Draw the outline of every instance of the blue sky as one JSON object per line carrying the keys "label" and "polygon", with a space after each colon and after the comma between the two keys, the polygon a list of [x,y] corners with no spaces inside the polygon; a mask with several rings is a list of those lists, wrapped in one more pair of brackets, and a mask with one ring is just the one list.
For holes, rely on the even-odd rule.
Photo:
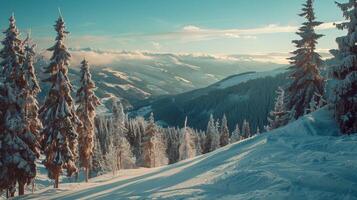
{"label": "blue sky", "polygon": [[[49,47],[53,42],[55,34],[53,27],[54,22],[58,16],[58,7],[60,7],[68,28],[71,33],[67,43],[69,47],[79,48],[88,47],[99,49],[184,53],[235,54],[257,54],[290,52],[294,48],[290,41],[297,38],[294,32],[303,19],[297,16],[305,0],[155,0],[37,0],[27,1],[19,0],[0,0],[0,30],[6,29],[8,22],[8,18],[14,11],[18,26],[24,33],[27,29],[32,29],[32,35],[41,48]],[[322,51],[332,48],[336,48],[335,38],[345,32],[335,30],[332,26],[332,22],[343,20],[341,13],[332,0],[315,0],[315,10],[318,20],[326,22],[317,32],[327,35],[319,41],[318,49]]]}

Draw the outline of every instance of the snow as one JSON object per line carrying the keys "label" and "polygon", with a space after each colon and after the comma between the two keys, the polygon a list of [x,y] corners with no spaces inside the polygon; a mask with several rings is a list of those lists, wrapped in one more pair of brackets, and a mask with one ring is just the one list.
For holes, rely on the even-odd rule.
{"label": "snow", "polygon": [[271,76],[273,77],[280,74],[285,72],[286,70],[286,68],[280,68],[278,69],[261,72],[255,72],[240,74],[233,76],[227,78],[213,85],[213,87],[215,87],[219,89],[222,89],[237,85],[238,84],[249,81],[250,80]]}
{"label": "snow", "polygon": [[104,68],[103,71],[107,72],[112,74],[118,78],[129,81],[130,82],[129,76],[125,73],[124,72],[116,71],[112,69],[108,68]]}
{"label": "snow", "polygon": [[120,171],[117,176],[112,177],[110,173],[93,179],[88,183],[72,183],[60,184],[60,189],[47,188],[30,195],[25,196],[24,199],[168,199],[352,199],[357,199],[357,146],[357,135],[347,136],[337,136],[339,131],[331,113],[325,108],[306,116],[284,127],[221,148],[213,152],[171,165],[158,168],[141,168]]}
{"label": "snow", "polygon": [[188,80],[179,76],[175,76],[175,79],[184,83],[188,84],[192,84],[191,81]]}

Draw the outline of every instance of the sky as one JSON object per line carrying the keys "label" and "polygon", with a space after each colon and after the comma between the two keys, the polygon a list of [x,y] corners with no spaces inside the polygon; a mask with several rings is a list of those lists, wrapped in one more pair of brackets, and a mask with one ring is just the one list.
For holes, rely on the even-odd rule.
{"label": "sky", "polygon": [[[305,0],[49,0],[0,0],[0,30],[7,29],[9,16],[14,12],[18,27],[24,37],[30,29],[34,41],[43,49],[50,46],[54,43],[55,34],[53,26],[59,14],[58,9],[59,7],[70,32],[66,46],[74,48],[85,48],[89,47],[94,49],[159,52],[172,53],[196,53],[232,55],[237,54],[259,54],[284,53],[292,51],[294,47],[290,41],[299,37],[294,33],[304,20],[298,16]],[[315,0],[315,12],[318,20],[326,22],[316,31],[326,36],[319,40],[318,51],[325,52],[332,48],[337,48],[335,38],[345,33],[334,28],[333,22],[339,22],[343,20],[342,14],[335,4],[333,0]]]}

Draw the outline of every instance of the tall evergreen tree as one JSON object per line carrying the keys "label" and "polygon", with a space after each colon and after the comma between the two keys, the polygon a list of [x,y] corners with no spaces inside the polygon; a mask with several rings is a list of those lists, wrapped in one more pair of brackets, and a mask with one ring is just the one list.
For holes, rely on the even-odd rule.
{"label": "tall evergreen tree", "polygon": [[247,120],[244,120],[242,126],[242,134],[243,138],[247,138],[251,137],[251,131],[249,123]]}
{"label": "tall evergreen tree", "polygon": [[[10,16],[10,23],[9,27],[5,32],[5,37],[2,43],[4,48],[0,51],[0,55],[3,61],[0,63],[2,68],[2,80],[3,82],[1,90],[1,107],[0,138],[0,189],[9,189],[12,197],[14,195],[16,183],[18,183],[19,189],[19,195],[24,195],[24,186],[32,181],[36,174],[36,170],[35,159],[39,156],[37,132],[39,128],[41,128],[40,124],[36,123],[36,116],[37,106],[34,100],[38,88],[29,86],[34,79],[28,78],[28,69],[32,67],[32,59],[33,55],[27,47],[26,52],[26,57],[24,51],[24,44],[19,38],[19,32],[16,26],[14,15]],[[26,120],[30,117],[35,117],[31,120]],[[35,91],[28,91],[33,88]]]}
{"label": "tall evergreen tree", "polygon": [[220,146],[222,147],[227,145],[228,143],[229,145],[229,130],[228,128],[226,115],[223,115],[223,116],[220,129]]}
{"label": "tall evergreen tree", "polygon": [[207,153],[215,150],[219,148],[220,142],[219,134],[217,128],[216,123],[214,119],[212,114],[211,113],[207,127],[206,136],[205,140],[204,153]]}
{"label": "tall evergreen tree", "polygon": [[54,26],[57,33],[56,44],[47,50],[53,52],[49,66],[45,67],[45,73],[49,73],[49,78],[42,81],[48,82],[52,85],[44,104],[40,110],[40,114],[44,127],[42,134],[43,140],[42,146],[46,157],[44,161],[44,164],[48,171],[49,178],[55,180],[54,188],[58,188],[58,183],[60,174],[65,168],[67,171],[67,176],[71,176],[72,174],[78,172],[75,163],[77,155],[77,141],[78,135],[76,130],[78,126],[81,126],[81,122],[77,117],[75,112],[74,103],[71,96],[72,86],[67,76],[69,61],[71,56],[64,43],[65,38],[68,33],[65,29],[65,23],[61,15]]}
{"label": "tall evergreen tree", "polygon": [[290,114],[286,109],[285,100],[285,91],[280,87],[276,90],[277,96],[275,102],[274,110],[269,113],[270,117],[268,117],[268,122],[269,124],[264,128],[268,131],[278,128],[285,125],[289,122]]}
{"label": "tall evergreen tree", "polygon": [[332,102],[334,106],[335,114],[336,119],[343,133],[347,134],[356,133],[357,131],[357,63],[357,40],[356,36],[357,32],[357,0],[350,0],[346,3],[336,3],[338,7],[342,10],[343,14],[347,21],[337,25],[337,28],[342,30],[346,29],[348,32],[346,36],[343,36],[336,39],[339,49],[336,55],[342,62],[338,65],[333,67],[332,72],[333,77],[336,81]]}
{"label": "tall evergreen tree", "polygon": [[142,143],[142,158],[143,166],[148,167],[155,167],[156,160],[154,160],[158,158],[155,158],[155,139],[157,132],[157,128],[154,120],[154,116],[151,112],[148,124],[146,128],[144,137]]}
{"label": "tall evergreen tree", "polygon": [[187,126],[187,116],[185,119],[184,128],[182,129],[182,133],[179,135],[181,136],[180,138],[179,155],[179,160],[182,160],[191,158],[195,156],[196,156],[196,151],[194,142],[192,137],[191,132]]}
{"label": "tall evergreen tree", "polygon": [[90,74],[88,62],[84,59],[81,63],[81,81],[80,79],[81,87],[77,91],[77,102],[78,106],[76,112],[78,117],[84,126],[78,127],[79,141],[79,151],[80,167],[85,167],[85,179],[88,183],[88,179],[90,164],[91,157],[93,154],[93,150],[94,142],[93,144],[94,136],[94,119],[96,114],[94,109],[100,104],[99,100],[95,95],[93,90],[95,89],[95,85],[91,78],[91,74]]}
{"label": "tall evergreen tree", "polygon": [[293,42],[298,49],[293,52],[294,56],[290,59],[292,64],[290,78],[292,78],[292,82],[287,88],[287,109],[293,113],[292,119],[297,119],[307,113],[311,102],[315,93],[319,94],[322,96],[324,92],[324,79],[320,75],[319,69],[323,63],[320,55],[315,52],[316,48],[317,40],[323,36],[323,35],[315,33],[315,28],[323,23],[316,21],[313,6],[313,0],[307,0],[305,5],[303,4],[302,12],[299,16],[306,18],[307,22],[304,22],[296,34],[302,38],[299,40],[294,40]]}
{"label": "tall evergreen tree", "polygon": [[234,143],[240,140],[241,140],[241,136],[239,126],[239,125],[237,122],[235,129],[232,133],[231,137],[230,138],[230,143]]}

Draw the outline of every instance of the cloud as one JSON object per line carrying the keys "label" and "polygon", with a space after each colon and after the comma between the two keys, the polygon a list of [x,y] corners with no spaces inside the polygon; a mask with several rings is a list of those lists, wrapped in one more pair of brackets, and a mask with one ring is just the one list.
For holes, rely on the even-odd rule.
{"label": "cloud", "polygon": [[[146,34],[131,33],[118,35],[73,35],[68,38],[68,43],[71,47],[80,48],[89,46],[99,48],[107,48],[118,49],[116,48],[135,50],[137,50],[132,48],[137,45],[141,51],[147,49],[153,51],[160,51],[170,49],[167,44],[169,43],[176,42],[185,44],[190,42],[194,42],[216,40],[253,40],[258,38],[263,35],[282,33],[293,33],[298,30],[299,26],[291,25],[267,24],[266,26],[244,29],[216,29],[200,27],[196,25],[189,24],[175,31],[158,33]],[[41,37],[36,39],[36,41],[41,48],[48,48],[53,42],[53,37]],[[316,28],[318,31],[335,29],[335,22],[326,22]]]}
{"label": "cloud", "polygon": [[[77,49],[71,48],[69,50],[71,54],[71,59],[70,61],[72,66],[77,66],[84,58],[89,61],[91,65],[96,66],[108,66],[114,63],[125,61],[138,61],[149,60],[154,59],[148,54],[143,52],[135,51],[128,52],[126,51],[105,51],[90,49],[91,48]],[[47,51],[41,53],[45,58],[49,59],[51,56],[51,52]]]}
{"label": "cloud", "polygon": [[[199,27],[195,25],[190,25],[184,26],[181,30],[174,32],[161,33],[152,35],[151,36],[152,39],[157,38],[165,39],[169,40],[176,39],[187,41],[197,41],[206,40],[225,39],[229,38],[238,39],[256,39],[260,35],[266,34],[285,33],[293,33],[298,30],[299,26],[285,25],[271,24],[266,25],[266,26],[247,29],[210,29]],[[322,24],[315,29],[319,30],[324,30],[335,29],[335,22],[327,22]]]}
{"label": "cloud", "polygon": [[[191,24],[189,25],[183,26],[180,30],[171,32],[159,33],[145,35],[141,35],[129,36],[128,37],[138,38],[146,40],[165,41],[163,40],[170,41],[191,42],[212,40],[227,39],[235,39],[246,40],[257,39],[261,35],[281,33],[292,33],[296,32],[300,26],[290,25],[269,24],[265,26],[246,29],[218,29],[204,28]],[[335,22],[326,22],[317,27],[316,30],[324,30],[335,29]]]}

